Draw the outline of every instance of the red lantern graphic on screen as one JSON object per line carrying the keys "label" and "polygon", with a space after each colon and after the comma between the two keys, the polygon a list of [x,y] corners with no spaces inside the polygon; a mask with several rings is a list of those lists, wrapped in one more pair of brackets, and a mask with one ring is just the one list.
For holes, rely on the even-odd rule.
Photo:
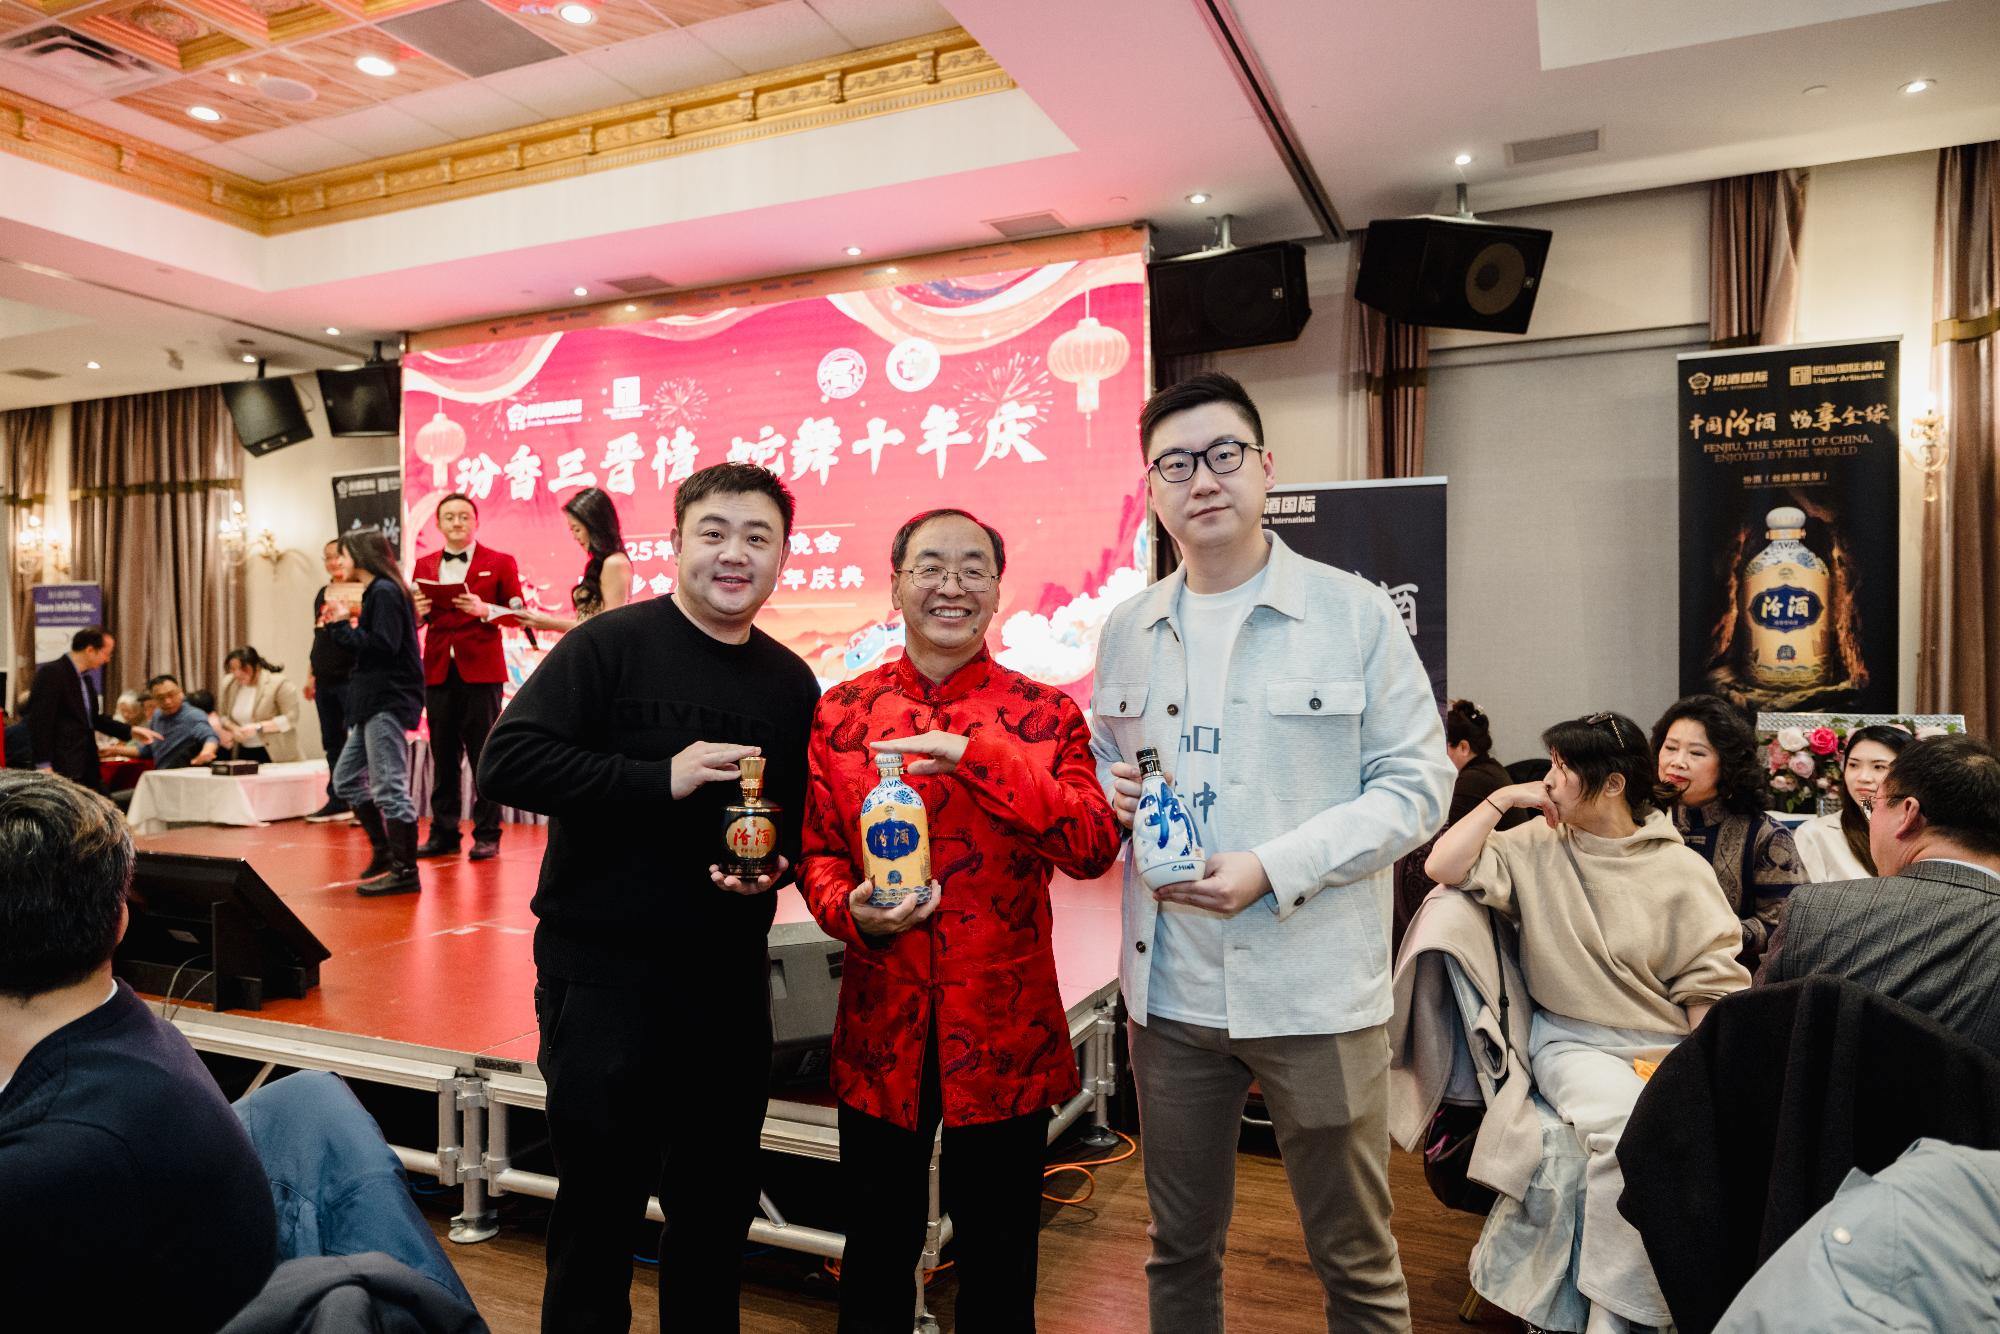
{"label": "red lantern graphic on screen", "polygon": [[1100,407],[1099,384],[1122,370],[1131,355],[1129,341],[1121,331],[1104,325],[1087,313],[1089,297],[1086,291],[1084,316],[1075,327],[1058,336],[1051,344],[1047,356],[1048,370],[1056,377],[1077,386],[1077,410],[1086,416],[1086,445],[1089,441],[1090,416]]}
{"label": "red lantern graphic on screen", "polygon": [[464,428],[445,414],[440,395],[439,410],[417,433],[414,444],[415,454],[433,467],[433,484],[442,491],[447,485],[447,465],[459,458],[465,450],[467,437]]}

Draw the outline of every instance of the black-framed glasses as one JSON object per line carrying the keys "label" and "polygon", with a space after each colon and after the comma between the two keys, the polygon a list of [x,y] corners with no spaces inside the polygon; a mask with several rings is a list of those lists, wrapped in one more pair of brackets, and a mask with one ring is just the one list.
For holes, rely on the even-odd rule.
{"label": "black-framed glasses", "polygon": [[958,587],[966,593],[977,593],[985,591],[993,585],[997,577],[980,568],[955,569],[941,565],[928,563],[898,571],[910,577],[915,586],[924,591],[934,591],[943,587],[947,579],[955,577]]}
{"label": "black-framed glasses", "polygon": [[1263,446],[1229,438],[1215,440],[1201,451],[1169,450],[1150,462],[1147,468],[1156,472],[1167,482],[1177,484],[1188,482],[1194,477],[1198,463],[1205,462],[1212,474],[1219,476],[1230,474],[1242,468],[1249,451],[1263,452]]}

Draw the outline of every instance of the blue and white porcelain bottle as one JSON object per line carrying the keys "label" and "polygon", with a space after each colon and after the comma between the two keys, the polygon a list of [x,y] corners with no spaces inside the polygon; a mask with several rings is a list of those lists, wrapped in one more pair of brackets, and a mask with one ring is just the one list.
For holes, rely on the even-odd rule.
{"label": "blue and white porcelain bottle", "polygon": [[926,890],[932,877],[926,813],[922,798],[903,778],[902,756],[887,752],[876,757],[879,781],[863,801],[860,820],[864,849],[864,869],[873,889],[869,902],[876,907],[893,908],[909,895]]}
{"label": "blue and white porcelain bottle", "polygon": [[1149,748],[1138,751],[1142,787],[1133,825],[1133,853],[1141,881],[1151,890],[1202,878],[1206,865],[1192,817],[1165,777],[1157,751]]}

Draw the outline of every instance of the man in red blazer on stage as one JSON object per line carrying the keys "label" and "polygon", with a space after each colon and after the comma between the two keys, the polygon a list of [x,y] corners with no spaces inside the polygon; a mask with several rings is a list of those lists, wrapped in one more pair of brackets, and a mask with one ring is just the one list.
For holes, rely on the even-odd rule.
{"label": "man in red blazer on stage", "polygon": [[[500,629],[490,618],[504,613],[523,594],[514,557],[474,543],[479,514],[472,499],[454,492],[438,503],[436,521],[445,543],[442,548],[417,558],[412,573],[419,585],[461,584],[464,590],[448,602],[431,599],[420,585],[414,598],[415,611],[425,626],[423,654],[433,773],[431,834],[417,852],[420,857],[455,854],[460,848],[461,755],[468,757],[476,774],[486,740],[501,711],[506,669]],[[474,790],[472,861],[497,856],[500,831],[498,805]]]}

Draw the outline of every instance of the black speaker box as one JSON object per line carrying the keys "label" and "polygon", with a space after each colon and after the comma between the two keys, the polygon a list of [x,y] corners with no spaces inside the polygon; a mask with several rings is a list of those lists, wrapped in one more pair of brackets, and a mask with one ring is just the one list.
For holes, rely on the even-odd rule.
{"label": "black speaker box", "polygon": [[1355,291],[1357,299],[1404,323],[1436,327],[1519,334],[1527,331],[1552,235],[1548,230],[1507,226],[1466,219],[1427,216],[1370,222]]}
{"label": "black speaker box", "polygon": [[300,998],[319,982],[319,964],[331,954],[244,859],[141,851],[137,855],[127,933],[114,955],[114,973],[140,991],[174,1000],[199,1000],[218,1010],[260,1010],[266,997]]}
{"label": "black speaker box", "polygon": [[1237,249],[1214,255],[1167,261],[1148,267],[1153,349],[1157,356],[1178,356],[1289,341],[1299,336],[1311,313],[1306,287],[1303,246],[1285,242]]}
{"label": "black speaker box", "polygon": [[821,931],[813,921],[773,924],[766,939],[770,963],[769,983],[773,1036],[771,1082],[773,1088],[826,1080],[830,1071],[830,1046],[838,1004],[844,945]]}

